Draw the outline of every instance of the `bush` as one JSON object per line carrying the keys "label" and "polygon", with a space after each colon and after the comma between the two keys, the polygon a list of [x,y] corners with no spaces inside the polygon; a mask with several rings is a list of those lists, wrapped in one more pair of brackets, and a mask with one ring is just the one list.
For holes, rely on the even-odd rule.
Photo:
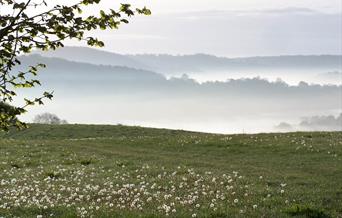
{"label": "bush", "polygon": [[57,115],[49,113],[45,113],[37,115],[36,115],[34,119],[33,118],[33,123],[42,124],[49,124],[56,125],[67,124],[67,121],[65,120],[61,120]]}

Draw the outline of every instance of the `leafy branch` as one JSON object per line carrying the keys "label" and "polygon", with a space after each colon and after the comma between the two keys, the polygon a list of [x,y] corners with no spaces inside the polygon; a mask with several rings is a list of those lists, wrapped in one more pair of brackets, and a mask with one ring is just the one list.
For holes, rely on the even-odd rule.
{"label": "leafy branch", "polygon": [[[104,42],[92,36],[86,36],[87,32],[97,29],[105,30],[108,29],[117,29],[120,25],[129,23],[129,18],[137,14],[150,15],[151,11],[145,7],[133,9],[130,4],[122,4],[118,10],[108,9],[107,11],[101,10],[98,15],[82,16],[83,7],[90,7],[95,4],[99,4],[101,0],[83,0],[71,6],[63,5],[59,5],[49,6],[46,0],[39,1],[35,0],[27,0],[20,3],[14,0],[0,0],[0,7],[8,8],[8,12],[0,12],[0,130],[8,131],[10,127],[24,128],[28,126],[17,118],[27,111],[26,107],[38,104],[43,104],[43,99],[52,99],[53,93],[46,92],[39,98],[31,99],[24,99],[27,104],[20,107],[16,107],[11,104],[17,95],[15,91],[19,88],[32,88],[40,84],[39,79],[31,79],[36,77],[39,69],[45,67],[44,63],[34,66],[30,66],[26,72],[15,72],[14,67],[21,64],[18,56],[30,53],[34,49],[45,51],[48,50],[54,50],[64,46],[63,42],[68,39],[74,39],[86,42],[86,45],[104,47]],[[30,9],[35,9],[43,7],[44,11],[35,14],[29,13]]]}

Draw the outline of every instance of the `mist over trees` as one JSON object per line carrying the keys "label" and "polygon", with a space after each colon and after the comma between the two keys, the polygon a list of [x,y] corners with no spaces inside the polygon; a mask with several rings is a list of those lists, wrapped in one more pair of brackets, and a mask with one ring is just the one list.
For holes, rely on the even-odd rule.
{"label": "mist over trees", "polygon": [[291,124],[284,122],[282,122],[274,128],[277,130],[286,132],[293,131],[324,131],[342,131],[342,113],[336,116],[332,115],[330,115],[314,116],[301,118],[301,119],[300,123],[296,124]]}
{"label": "mist over trees", "polygon": [[[335,99],[340,99],[342,91],[342,85],[323,85],[301,82],[295,85],[290,85],[280,79],[272,81],[258,77],[250,78],[228,79],[224,81],[217,81],[199,82],[188,75],[169,77],[153,71],[120,66],[99,65],[70,61],[59,58],[49,58],[38,55],[20,57],[24,67],[37,60],[47,63],[48,67],[40,72],[40,78],[43,83],[41,88],[50,87],[55,91],[55,98],[54,102],[47,104],[44,108],[35,110],[35,114],[47,111],[59,111],[59,115],[64,117],[72,123],[87,123],[110,124],[120,123],[131,125],[153,126],[169,128],[182,128],[192,130],[218,132],[226,131],[231,132],[243,132],[275,131],[273,127],[283,121],[291,124],[298,123],[299,118],[306,116],[314,116],[318,114],[331,114],[331,111],[340,111],[340,102]],[[79,110],[70,106],[66,111],[65,105],[78,105],[86,110]],[[34,117],[28,117],[31,121]]]}
{"label": "mist over trees", "polygon": [[315,131],[322,129],[334,131],[342,131],[342,112],[340,115],[335,117],[336,116],[331,115],[325,116],[316,116],[304,118],[299,125],[302,128],[308,130]]}

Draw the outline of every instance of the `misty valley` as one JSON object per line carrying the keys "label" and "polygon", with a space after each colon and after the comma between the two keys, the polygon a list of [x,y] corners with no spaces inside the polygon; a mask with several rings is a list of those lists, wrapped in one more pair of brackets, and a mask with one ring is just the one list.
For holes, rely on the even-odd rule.
{"label": "misty valley", "polygon": [[342,130],[341,115],[342,82],[341,65],[341,56],[334,55],[312,56],[288,56],[241,58],[223,58],[207,55],[178,56],[164,55],[123,55],[80,47],[68,47],[52,52],[39,53],[21,57],[22,68],[39,63],[45,63],[48,67],[42,70],[39,76],[43,85],[39,88],[21,94],[28,96],[35,96],[44,91],[54,91],[55,99],[42,107],[36,107],[22,118],[30,122],[35,115],[44,112],[54,113],[71,123],[116,124],[145,126],[219,133],[244,133],[306,131],[338,131]]}

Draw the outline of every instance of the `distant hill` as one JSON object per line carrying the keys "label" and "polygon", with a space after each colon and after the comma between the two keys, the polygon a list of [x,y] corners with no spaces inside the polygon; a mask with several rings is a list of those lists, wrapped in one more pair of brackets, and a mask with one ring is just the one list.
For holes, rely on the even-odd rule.
{"label": "distant hill", "polygon": [[342,67],[342,55],[307,55],[281,56],[259,57],[235,58],[227,58],[204,54],[184,55],[179,56],[167,55],[124,55],[108,52],[101,51],[96,49],[81,47],[66,47],[64,48],[49,52],[40,52],[39,54],[48,57],[56,57],[74,61],[95,64],[99,65],[124,66],[132,68],[151,70],[159,73],[168,74],[194,72],[223,71],[249,71],[286,69],[293,70],[308,70],[312,69],[317,70],[331,71],[340,70]]}
{"label": "distant hill", "polygon": [[118,92],[127,93],[151,93],[165,95],[164,97],[177,96],[197,96],[208,97],[212,96],[221,97],[236,95],[237,96],[258,96],[264,98],[278,98],[282,96],[289,98],[290,96],[299,97],[304,97],[335,96],[341,91],[341,86],[332,86],[310,85],[304,82],[301,83],[297,86],[290,86],[283,81],[271,82],[258,78],[228,80],[224,82],[210,82],[200,83],[188,77],[176,78],[167,79],[164,75],[151,71],[119,66],[97,65],[66,60],[59,58],[49,58],[38,55],[21,56],[22,65],[16,70],[23,70],[28,66],[38,63],[43,63],[47,65],[47,68],[40,71],[39,77],[46,86],[50,88],[62,88],[61,91],[70,90],[80,93],[104,94],[105,91],[116,93]]}
{"label": "distant hill", "polygon": [[160,74],[151,71],[143,70],[120,66],[112,66],[96,65],[88,63],[83,63],[71,61],[59,58],[52,58],[44,57],[36,54],[34,55],[24,56],[20,57],[22,64],[17,70],[24,70],[29,66],[34,65],[37,63],[43,63],[48,66],[44,69],[40,69],[39,78],[44,82],[42,83],[57,85],[68,85],[65,83],[70,83],[70,88],[76,85],[81,86],[93,85],[99,87],[105,87],[115,83],[117,87],[119,84],[125,85],[127,81],[138,81],[141,83],[146,85],[150,83],[158,83],[166,78]]}
{"label": "distant hill", "polygon": [[34,54],[38,54],[47,57],[51,57],[62,58],[67,60],[87,63],[99,65],[125,66],[133,68],[148,69],[150,67],[141,63],[133,58],[130,58],[129,56],[113,53],[85,47],[64,47],[54,51],[44,52],[34,52]]}

